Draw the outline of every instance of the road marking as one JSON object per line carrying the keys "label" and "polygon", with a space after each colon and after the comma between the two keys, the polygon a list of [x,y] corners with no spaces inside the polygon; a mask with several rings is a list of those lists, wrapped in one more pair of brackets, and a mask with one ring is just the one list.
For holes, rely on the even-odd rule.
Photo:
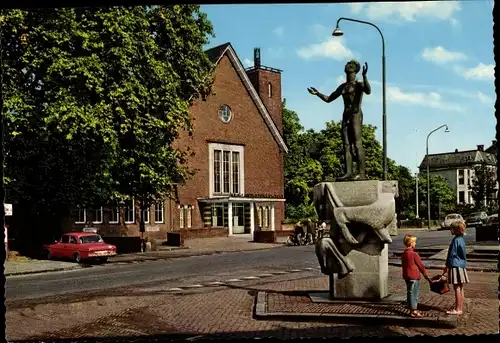
{"label": "road marking", "polygon": [[183,288],[197,288],[204,287],[203,285],[199,284],[194,284],[196,285],[183,286]]}
{"label": "road marking", "polygon": [[240,282],[243,280],[237,279],[230,279],[228,280],[224,281],[226,282]]}
{"label": "road marking", "polygon": [[301,269],[295,269],[287,271],[291,273],[296,272],[300,272],[303,270]]}
{"label": "road marking", "polygon": [[247,276],[249,277],[244,277],[241,279],[250,280],[255,279],[259,279],[259,277],[255,276]]}
{"label": "road marking", "polygon": [[225,283],[218,281],[214,281],[216,282],[211,282],[206,285],[208,285],[212,286],[213,285],[222,285]]}
{"label": "road marking", "polygon": [[276,271],[278,272],[274,272],[271,274],[276,275],[281,275],[289,273],[286,271]]}
{"label": "road marking", "polygon": [[181,291],[184,289],[180,288],[171,288],[169,289],[165,290],[167,291]]}
{"label": "road marking", "polygon": [[273,274],[268,274],[270,273],[266,274],[262,274],[258,275],[259,278],[266,277],[270,277],[275,275]]}
{"label": "road marking", "polygon": [[305,270],[313,270],[317,268],[307,267],[309,268],[305,268]]}

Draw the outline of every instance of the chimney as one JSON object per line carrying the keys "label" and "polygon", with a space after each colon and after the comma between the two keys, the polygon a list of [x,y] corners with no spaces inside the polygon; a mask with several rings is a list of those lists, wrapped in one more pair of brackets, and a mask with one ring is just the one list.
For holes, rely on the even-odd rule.
{"label": "chimney", "polygon": [[273,68],[262,66],[261,61],[261,55],[260,48],[256,47],[254,50],[254,67],[246,70],[247,75],[265,106],[280,134],[283,134],[282,98],[281,97],[281,70]]}
{"label": "chimney", "polygon": [[477,150],[479,151],[483,151],[484,149],[484,145],[477,145]]}
{"label": "chimney", "polygon": [[261,48],[254,48],[254,64],[255,68],[259,68],[261,66],[260,49]]}
{"label": "chimney", "polygon": [[458,153],[458,149],[455,149],[455,153]]}

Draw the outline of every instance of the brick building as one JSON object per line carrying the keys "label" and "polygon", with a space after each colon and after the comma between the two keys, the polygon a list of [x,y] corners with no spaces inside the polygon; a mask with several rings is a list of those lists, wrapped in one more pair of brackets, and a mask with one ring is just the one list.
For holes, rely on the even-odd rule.
{"label": "brick building", "polygon": [[[256,227],[261,226],[263,230],[280,230],[284,214],[284,154],[288,151],[283,138],[281,83],[281,70],[262,66],[260,62],[260,49],[254,49],[254,66],[245,70],[230,43],[226,43],[205,52],[216,65],[213,92],[205,101],[199,100],[193,104],[190,111],[193,121],[193,135],[182,132],[174,144],[180,147],[189,146],[195,155],[188,159],[187,166],[196,170],[195,175],[184,184],[178,185],[176,197],[151,207],[145,214],[145,235],[152,238],[165,239],[167,232],[183,230],[185,237],[202,237],[220,235],[252,234]],[[131,201],[123,207],[93,209],[76,211],[72,230],[81,230],[87,226],[95,227],[102,236],[139,236],[140,213],[138,202]]]}

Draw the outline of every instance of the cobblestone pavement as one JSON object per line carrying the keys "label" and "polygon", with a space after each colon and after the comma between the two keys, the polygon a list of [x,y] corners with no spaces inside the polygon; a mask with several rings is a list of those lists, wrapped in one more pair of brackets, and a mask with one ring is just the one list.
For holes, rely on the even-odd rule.
{"label": "cobblestone pavement", "polygon": [[[310,337],[390,336],[401,335],[481,334],[498,332],[498,282],[496,273],[469,272],[471,283],[466,286],[466,296],[472,304],[470,312],[463,317],[458,328],[450,329],[422,327],[376,326],[327,322],[293,322],[256,320],[251,317],[256,291],[325,291],[328,287],[328,278],[309,272],[299,272],[260,280],[241,280],[229,286],[217,286],[175,291],[159,286],[126,288],[95,295],[59,299],[53,303],[28,304],[14,308],[7,304],[6,321],[6,333],[9,340],[29,339],[40,340],[67,338],[155,335],[174,333],[182,333],[192,335],[214,335],[220,337],[267,337],[272,336],[281,338]],[[439,296],[431,294],[427,287],[422,286],[422,304],[429,306],[444,306],[453,303],[452,292]],[[390,293],[404,293],[404,283],[400,278],[400,268],[390,267]]]}

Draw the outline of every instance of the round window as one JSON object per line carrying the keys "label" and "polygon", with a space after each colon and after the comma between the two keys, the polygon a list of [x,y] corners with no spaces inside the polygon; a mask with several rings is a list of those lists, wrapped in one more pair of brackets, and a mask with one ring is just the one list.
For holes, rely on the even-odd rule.
{"label": "round window", "polygon": [[232,118],[232,112],[229,106],[224,104],[219,108],[219,116],[221,120],[225,123],[229,123]]}

